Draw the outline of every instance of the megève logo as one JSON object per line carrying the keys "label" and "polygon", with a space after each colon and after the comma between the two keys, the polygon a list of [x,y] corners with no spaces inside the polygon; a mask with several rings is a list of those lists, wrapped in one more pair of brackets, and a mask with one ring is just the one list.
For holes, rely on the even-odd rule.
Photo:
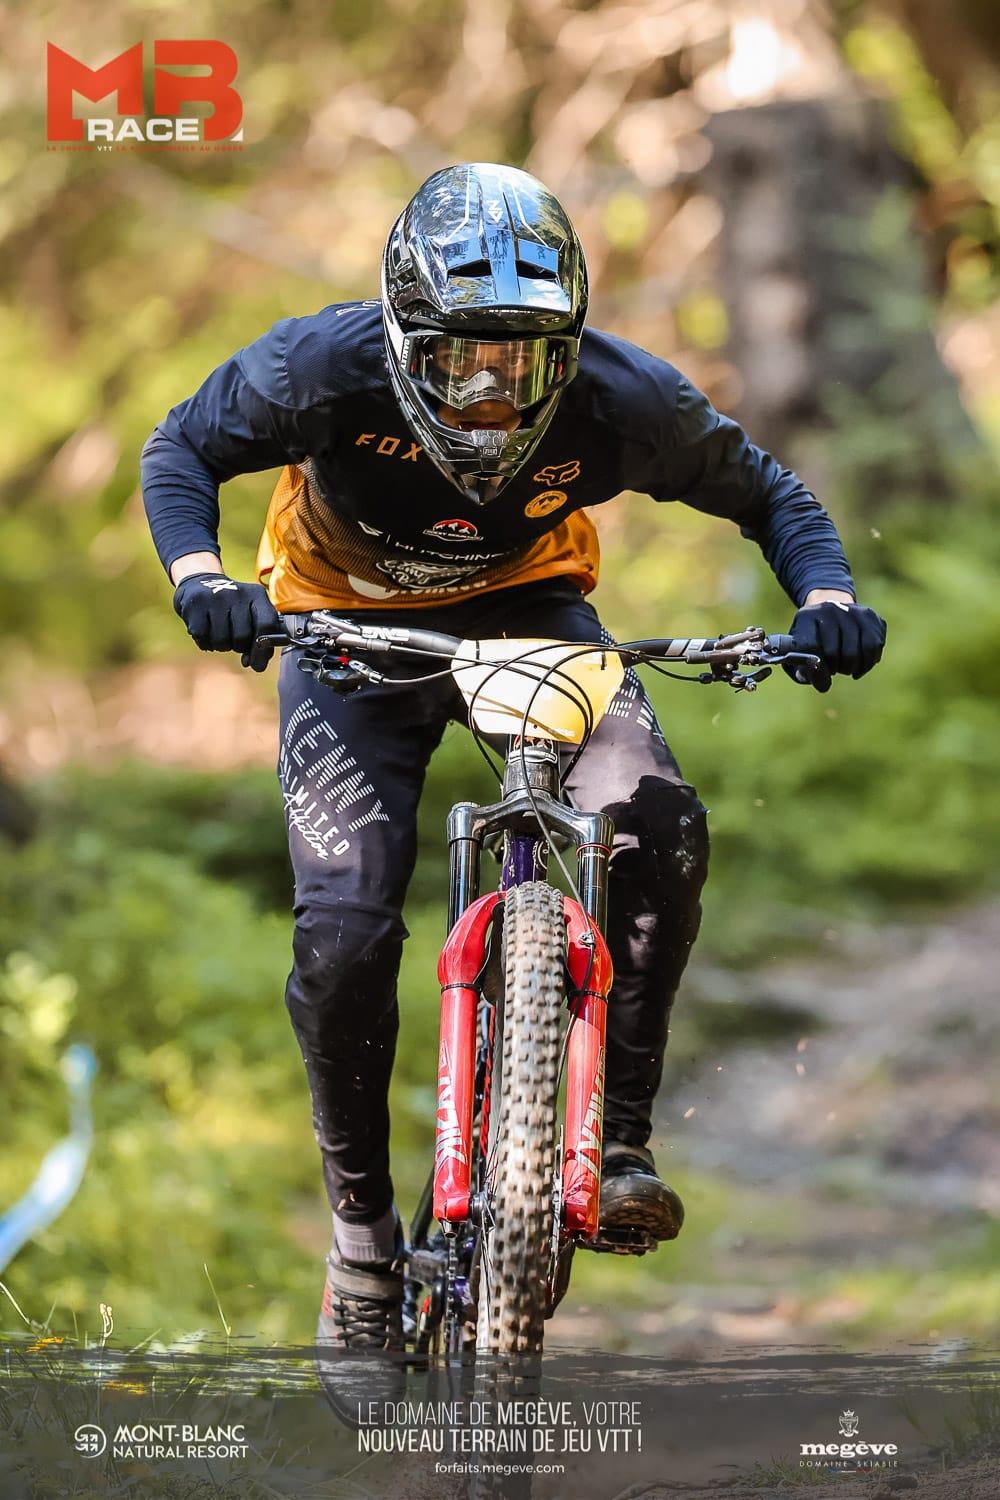
{"label": "meg\u00e8ve logo", "polygon": [[[800,1444],[800,1468],[863,1469],[881,1469],[898,1467],[898,1445],[894,1443],[869,1440],[853,1441],[809,1442]],[[838,1429],[841,1439],[855,1439],[859,1436],[860,1418],[852,1409],[841,1412],[838,1421]]]}
{"label": "meg\u00e8ve logo", "polygon": [[[148,110],[144,84],[143,42],[93,68],[51,42],[47,50],[47,137],[50,143],[71,143],[75,149],[105,149],[124,145],[182,149],[238,149],[242,139],[243,100],[233,85],[239,68],[235,51],[222,40],[158,40],[153,43],[152,108]],[[97,105],[114,98],[115,112],[79,117],[74,113],[76,96]],[[207,69],[195,75],[173,71],[178,67]],[[192,113],[190,106],[210,106],[210,114]]]}

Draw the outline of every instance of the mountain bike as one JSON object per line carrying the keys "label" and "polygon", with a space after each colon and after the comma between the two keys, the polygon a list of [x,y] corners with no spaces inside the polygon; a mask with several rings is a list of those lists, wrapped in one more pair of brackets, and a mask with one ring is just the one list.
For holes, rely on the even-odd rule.
{"label": "mountain bike", "polygon": [[[570,807],[560,791],[622,683],[626,666],[647,665],[668,675],[752,693],[780,661],[804,679],[826,672],[817,657],[795,651],[791,637],[767,635],[758,626],[715,639],[657,638],[618,644],[540,640],[465,640],[418,628],[366,624],[322,610],[282,617],[285,631],[260,640],[298,652],[298,667],[338,693],[373,690],[394,680],[373,663],[390,657],[440,661],[462,691],[475,741],[492,765],[491,746],[504,745],[500,799],[487,805],[459,801],[448,818],[449,882],[447,935],[438,964],[441,998],[434,1163],[412,1220],[405,1258],[404,1332],[413,1355],[455,1358],[472,1351],[501,1356],[541,1352],[545,1322],[566,1292],[575,1249],[643,1255],[656,1244],[644,1230],[603,1232],[599,1223],[606,1021],[612,966],[604,934],[613,825],[610,816]],[[483,893],[483,853],[491,846],[501,862],[499,878]],[[548,881],[549,856],[559,865],[568,894]],[[667,664],[700,666],[697,676],[672,672]],[[575,869],[562,857],[573,846]]]}

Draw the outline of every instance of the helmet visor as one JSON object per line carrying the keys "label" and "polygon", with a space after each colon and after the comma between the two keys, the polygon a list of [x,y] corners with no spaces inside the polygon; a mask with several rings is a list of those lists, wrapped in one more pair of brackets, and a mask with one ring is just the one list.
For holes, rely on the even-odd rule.
{"label": "helmet visor", "polygon": [[436,335],[409,336],[404,368],[409,378],[445,405],[460,410],[482,400],[501,400],[522,411],[536,404],[567,382],[575,371],[574,348],[567,339],[540,337],[493,341]]}

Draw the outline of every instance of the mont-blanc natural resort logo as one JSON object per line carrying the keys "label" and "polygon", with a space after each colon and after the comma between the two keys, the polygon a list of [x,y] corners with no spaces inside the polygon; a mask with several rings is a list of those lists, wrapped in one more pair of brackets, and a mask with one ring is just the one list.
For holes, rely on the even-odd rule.
{"label": "mont-blanc natural resort logo", "polygon": [[898,1464],[898,1444],[870,1441],[843,1441],[843,1439],[855,1439],[859,1436],[860,1420],[854,1410],[844,1410],[839,1417],[840,1442],[812,1442],[800,1444],[800,1468],[816,1468],[868,1470],[896,1468]]}
{"label": "mont-blanc natural resort logo", "polygon": [[245,1434],[245,1424],[209,1425],[203,1427],[193,1423],[142,1423],[120,1424],[112,1430],[93,1423],[85,1423],[74,1431],[74,1444],[77,1452],[87,1457],[100,1457],[110,1445],[115,1459],[178,1459],[245,1458],[248,1446]]}
{"label": "mont-blanc natural resort logo", "polygon": [[[166,150],[188,152],[243,150],[243,100],[233,85],[239,68],[235,51],[221,40],[156,40],[152,46],[151,102],[147,97],[142,41],[93,68],[50,42],[47,51],[47,135],[50,150]],[[74,114],[77,97],[101,107],[96,113]],[[174,70],[199,68],[198,74]],[[108,110],[113,96],[114,114]]]}

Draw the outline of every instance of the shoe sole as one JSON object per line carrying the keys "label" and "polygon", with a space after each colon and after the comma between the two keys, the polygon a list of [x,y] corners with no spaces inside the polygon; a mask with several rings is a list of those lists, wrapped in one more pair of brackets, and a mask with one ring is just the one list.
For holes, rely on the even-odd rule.
{"label": "shoe sole", "polygon": [[351,1351],[325,1337],[321,1321],[317,1329],[314,1353],[315,1368],[319,1386],[330,1408],[345,1427],[355,1431],[367,1424],[360,1421],[360,1407],[363,1402],[367,1408],[374,1404],[386,1408],[406,1397],[406,1375],[404,1357],[401,1351]]}
{"label": "shoe sole", "polygon": [[619,1234],[630,1231],[649,1237],[658,1242],[671,1240],[677,1237],[683,1221],[683,1213],[679,1219],[669,1199],[658,1185],[652,1185],[647,1191],[640,1187],[615,1195],[602,1206],[599,1233],[612,1232]]}

